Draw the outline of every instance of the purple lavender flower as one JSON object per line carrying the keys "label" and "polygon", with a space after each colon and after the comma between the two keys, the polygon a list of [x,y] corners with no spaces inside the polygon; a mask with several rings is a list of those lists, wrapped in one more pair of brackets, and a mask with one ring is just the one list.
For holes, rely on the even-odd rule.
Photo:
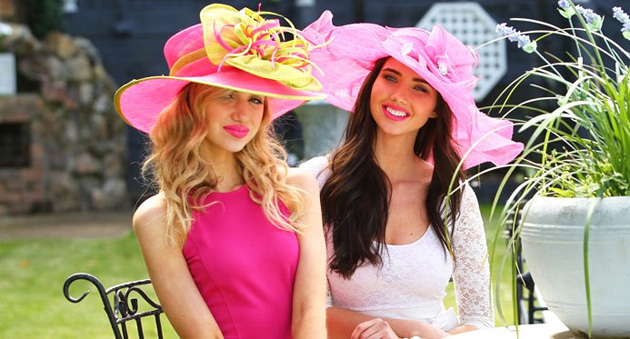
{"label": "purple lavender flower", "polygon": [[536,42],[530,40],[529,36],[523,34],[519,31],[515,30],[513,27],[509,26],[505,23],[501,23],[496,26],[496,32],[500,35],[508,38],[508,40],[513,42],[517,42],[518,47],[528,53],[533,53],[536,49]]}
{"label": "purple lavender flower", "polygon": [[569,19],[576,13],[575,10],[577,10],[584,19],[589,29],[596,31],[600,31],[603,24],[603,20],[601,16],[596,13],[591,9],[585,8],[579,5],[573,5],[570,0],[559,0],[558,3],[559,11],[562,16]]}
{"label": "purple lavender flower", "polygon": [[613,7],[613,17],[623,24],[630,23],[630,16],[623,11],[622,8],[618,7]]}
{"label": "purple lavender flower", "polygon": [[583,17],[590,29],[597,31],[601,29],[603,22],[603,20],[601,16],[596,13],[591,9],[588,9],[583,7],[579,5],[576,5],[577,10]]}
{"label": "purple lavender flower", "polygon": [[558,3],[559,11],[562,16],[568,19],[572,17],[575,13],[575,9],[571,6],[571,2],[567,0],[559,0]]}
{"label": "purple lavender flower", "polygon": [[626,39],[630,40],[630,16],[623,11],[622,8],[618,7],[613,7],[613,17],[623,24],[621,31],[623,35]]}

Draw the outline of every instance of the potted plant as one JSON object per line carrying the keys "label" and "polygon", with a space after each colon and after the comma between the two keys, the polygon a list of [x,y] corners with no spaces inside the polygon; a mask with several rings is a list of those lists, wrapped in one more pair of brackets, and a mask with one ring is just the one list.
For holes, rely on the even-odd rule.
{"label": "potted plant", "polygon": [[[509,244],[514,245],[520,239],[527,266],[545,303],[572,332],[589,337],[630,338],[630,218],[630,88],[628,70],[630,55],[622,45],[626,41],[615,41],[601,32],[604,17],[569,0],[559,0],[558,13],[567,19],[567,27],[560,27],[536,20],[516,18],[511,20],[538,27],[522,33],[505,24],[497,25],[497,33],[514,42],[525,52],[537,56],[543,62],[515,80],[501,95],[496,104],[506,115],[527,110],[529,117],[521,122],[520,132],[526,131],[532,134],[522,154],[510,167],[503,184],[517,173],[525,173],[525,178],[508,199],[502,217],[518,212],[525,200],[530,199],[522,211],[522,224],[515,224]],[[536,46],[544,39],[568,39],[575,50],[558,55],[540,52]],[[514,90],[533,80],[543,95],[514,105],[507,104]],[[613,16],[620,24],[623,37],[630,40],[630,18],[620,7],[614,7]]]}

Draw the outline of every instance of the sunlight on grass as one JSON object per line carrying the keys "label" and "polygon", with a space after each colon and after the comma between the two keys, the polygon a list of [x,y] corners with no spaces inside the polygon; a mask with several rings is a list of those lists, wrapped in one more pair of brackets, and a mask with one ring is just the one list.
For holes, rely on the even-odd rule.
{"label": "sunlight on grass", "polygon": [[[63,282],[71,273],[82,272],[90,273],[98,277],[104,285],[108,287],[126,281],[148,278],[137,242],[132,232],[125,236],[117,238],[91,239],[20,239],[0,241],[0,312],[2,319],[0,323],[0,338],[111,338],[112,334],[99,297],[94,287],[87,282],[79,281],[72,285],[70,291],[73,296],[77,297],[87,290],[91,290],[90,294],[79,304],[72,304],[65,299],[62,292]],[[505,270],[501,282],[502,286],[500,299],[508,322],[512,322],[511,309],[510,272]],[[162,321],[166,329],[166,338],[176,337],[164,316]],[[486,232],[489,237],[494,234],[497,225],[486,223]],[[450,285],[446,305],[454,305],[454,294]],[[502,326],[503,322],[497,317],[497,326]],[[488,208],[482,208],[482,212],[487,215]]]}

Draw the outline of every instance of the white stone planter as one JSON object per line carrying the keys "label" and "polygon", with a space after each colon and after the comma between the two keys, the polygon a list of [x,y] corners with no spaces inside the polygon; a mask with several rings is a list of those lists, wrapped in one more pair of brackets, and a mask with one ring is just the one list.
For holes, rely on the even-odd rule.
{"label": "white stone planter", "polygon": [[14,95],[16,92],[16,65],[15,58],[14,54],[10,53],[0,53],[0,95]]}
{"label": "white stone planter", "polygon": [[[584,231],[587,212],[593,199],[536,197],[526,205],[524,212],[524,222],[521,233],[523,253],[526,263],[545,302],[551,311],[570,329],[575,333],[588,333],[588,322],[583,254],[584,244]],[[591,221],[589,240],[589,265],[590,291],[592,307],[592,333],[594,338],[630,338],[630,197],[612,197],[601,199],[597,204]]]}

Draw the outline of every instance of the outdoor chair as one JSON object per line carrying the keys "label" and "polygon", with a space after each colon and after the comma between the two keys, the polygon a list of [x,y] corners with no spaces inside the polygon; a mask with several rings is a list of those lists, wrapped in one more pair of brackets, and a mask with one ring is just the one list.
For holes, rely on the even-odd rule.
{"label": "outdoor chair", "polygon": [[[143,319],[153,323],[151,327],[156,329],[158,338],[163,338],[162,325],[160,317],[163,312],[162,307],[152,298],[147,293],[148,290],[152,290],[151,281],[147,279],[127,282],[113,286],[107,289],[102,284],[99,279],[92,275],[87,273],[75,273],[68,277],[65,282],[63,288],[63,292],[66,299],[73,303],[79,303],[89,294],[89,290],[83,293],[79,298],[75,298],[70,295],[69,290],[71,284],[78,280],[86,280],[92,283],[97,289],[103,304],[105,312],[116,339],[129,338],[129,331],[138,333],[132,337],[145,338],[145,327],[143,327]],[[132,322],[135,325],[127,325]],[[153,321],[147,320],[153,318]]]}
{"label": "outdoor chair", "polygon": [[545,306],[539,306],[538,303],[539,302],[535,294],[535,283],[529,271],[528,271],[518,275],[516,279],[517,285],[517,297],[519,301],[518,310],[519,324],[528,324],[543,323],[545,322],[543,316],[538,314],[539,311],[545,311],[549,308]]}
{"label": "outdoor chair", "polygon": [[[519,273],[516,278],[516,296],[518,301],[517,310],[517,319],[519,324],[528,324],[545,323],[542,315],[537,313],[549,309],[545,306],[540,306],[536,297],[535,290],[535,283],[529,271],[525,271],[524,264],[525,263],[522,252],[520,237],[515,245],[514,258]],[[511,211],[507,218],[505,227],[508,238],[512,238],[513,225],[519,226],[522,221],[522,208],[526,203],[524,200],[516,211]]]}

